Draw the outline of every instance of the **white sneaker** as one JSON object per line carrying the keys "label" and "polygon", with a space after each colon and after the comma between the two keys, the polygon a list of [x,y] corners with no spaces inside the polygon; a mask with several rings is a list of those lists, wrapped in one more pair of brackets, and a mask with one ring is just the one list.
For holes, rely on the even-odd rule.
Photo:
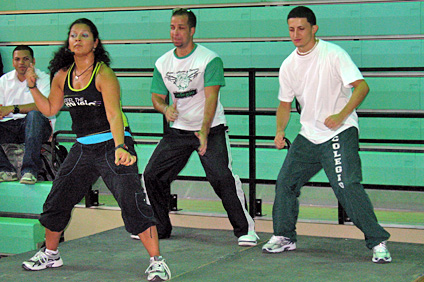
{"label": "white sneaker", "polygon": [[247,235],[243,235],[238,238],[238,245],[241,246],[255,246],[257,245],[257,241],[259,238],[255,231],[249,231]]}
{"label": "white sneaker", "polygon": [[20,183],[23,184],[27,184],[32,185],[36,183],[37,182],[37,178],[31,173],[27,172],[29,173],[25,173],[21,178]]}
{"label": "white sneaker", "polygon": [[148,268],[146,269],[145,273],[148,274],[147,279],[149,281],[165,281],[171,279],[171,274],[170,270],[162,256],[155,256],[151,258],[150,259],[150,264]]}
{"label": "white sneaker", "polygon": [[390,253],[386,245],[386,241],[384,241],[377,245],[378,246],[373,247],[373,256],[372,261],[375,263],[390,263],[392,260]]}
{"label": "white sneaker", "polygon": [[38,251],[34,256],[27,261],[23,261],[22,267],[27,270],[35,271],[42,270],[48,268],[54,268],[59,267],[63,265],[63,262],[60,256],[59,251],[56,255],[48,254],[45,251],[45,247],[44,247]]}
{"label": "white sneaker", "polygon": [[273,235],[269,241],[262,247],[262,251],[265,253],[277,253],[285,251],[291,251],[296,250],[296,243],[291,241],[289,238],[282,236],[277,236]]}
{"label": "white sneaker", "polygon": [[5,182],[14,181],[18,180],[17,174],[16,172],[12,172],[0,171],[0,182]]}

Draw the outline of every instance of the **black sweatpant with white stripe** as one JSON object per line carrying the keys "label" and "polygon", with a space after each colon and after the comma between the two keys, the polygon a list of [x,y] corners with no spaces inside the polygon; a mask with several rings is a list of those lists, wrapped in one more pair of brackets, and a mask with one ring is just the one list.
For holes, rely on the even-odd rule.
{"label": "black sweatpant with white stripe", "polygon": [[[171,182],[176,179],[179,173],[187,163],[193,151],[197,151],[200,144],[199,139],[195,136],[194,131],[188,131],[170,128],[159,143],[152,155],[147,165],[143,175],[144,183],[150,203],[153,208],[158,225],[159,238],[166,238],[171,235],[172,227],[169,216],[169,210],[170,188]],[[211,129],[208,138],[206,154],[199,156],[207,178],[217,195],[221,200],[233,227],[235,236],[239,237],[246,234],[250,231],[254,231],[254,222],[246,208],[246,200],[239,177],[233,174],[231,164],[232,162],[227,131],[227,127],[223,125],[219,125]]]}

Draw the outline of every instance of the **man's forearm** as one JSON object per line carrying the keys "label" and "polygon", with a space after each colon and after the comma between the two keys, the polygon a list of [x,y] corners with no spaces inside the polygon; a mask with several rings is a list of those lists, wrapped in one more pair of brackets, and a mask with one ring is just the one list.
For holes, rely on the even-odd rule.
{"label": "man's forearm", "polygon": [[204,116],[202,124],[202,128],[201,130],[208,134],[214,118],[216,111],[217,103],[217,99],[214,95],[210,95],[212,96],[207,97],[205,102],[204,115]]}
{"label": "man's forearm", "polygon": [[[38,112],[38,109],[35,103],[28,103],[30,104],[17,105],[19,109],[19,113],[24,114],[26,114],[30,112],[30,111],[37,110]],[[11,112],[15,112],[14,111],[15,108],[13,104],[11,107]]]}
{"label": "man's forearm", "polygon": [[288,122],[289,122],[291,109],[291,104],[289,103],[284,102],[280,102],[280,104],[277,110],[276,117],[276,131],[284,131],[287,126]]}
{"label": "man's forearm", "polygon": [[352,95],[348,102],[345,106],[340,112],[339,114],[343,116],[344,119],[346,119],[363,101],[367,95],[369,91],[369,87],[365,80],[359,80],[352,84],[354,88]]}

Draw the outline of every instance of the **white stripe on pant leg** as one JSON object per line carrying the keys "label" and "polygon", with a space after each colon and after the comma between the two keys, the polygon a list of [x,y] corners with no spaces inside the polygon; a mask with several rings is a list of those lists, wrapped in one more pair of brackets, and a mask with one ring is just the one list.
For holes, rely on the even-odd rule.
{"label": "white stripe on pant leg", "polygon": [[147,204],[150,205],[151,205],[149,199],[146,188],[144,178],[144,174],[143,172],[141,179],[142,188],[145,194]]}
{"label": "white stripe on pant leg", "polygon": [[253,231],[255,230],[255,226],[254,221],[245,207],[246,198],[244,192],[242,188],[242,184],[240,179],[239,176],[234,174],[232,168],[232,159],[231,150],[228,133],[226,131],[225,133],[226,144],[228,155],[228,167],[230,170],[233,176],[235,182],[236,192],[239,200],[244,212],[246,219],[248,223],[248,231]]}

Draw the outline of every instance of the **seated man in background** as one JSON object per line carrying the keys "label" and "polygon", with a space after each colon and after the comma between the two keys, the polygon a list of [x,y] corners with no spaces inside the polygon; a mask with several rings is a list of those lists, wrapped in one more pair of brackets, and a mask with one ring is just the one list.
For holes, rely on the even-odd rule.
{"label": "seated man in background", "polygon": [[[21,171],[21,176],[20,183],[27,184],[35,184],[37,180],[37,174],[42,165],[40,156],[42,143],[47,141],[51,135],[52,131],[50,120],[39,112],[34,102],[31,92],[38,91],[47,97],[50,92],[50,85],[49,76],[44,72],[37,69],[35,70],[37,77],[36,84],[26,79],[26,74],[27,70],[31,65],[35,65],[34,52],[29,46],[21,45],[15,48],[13,52],[13,65],[15,69],[3,75],[0,79],[0,144],[13,143],[21,144],[25,142],[25,151]],[[0,146],[0,182],[7,181],[14,181],[18,180],[16,169],[10,162],[3,149]]]}

